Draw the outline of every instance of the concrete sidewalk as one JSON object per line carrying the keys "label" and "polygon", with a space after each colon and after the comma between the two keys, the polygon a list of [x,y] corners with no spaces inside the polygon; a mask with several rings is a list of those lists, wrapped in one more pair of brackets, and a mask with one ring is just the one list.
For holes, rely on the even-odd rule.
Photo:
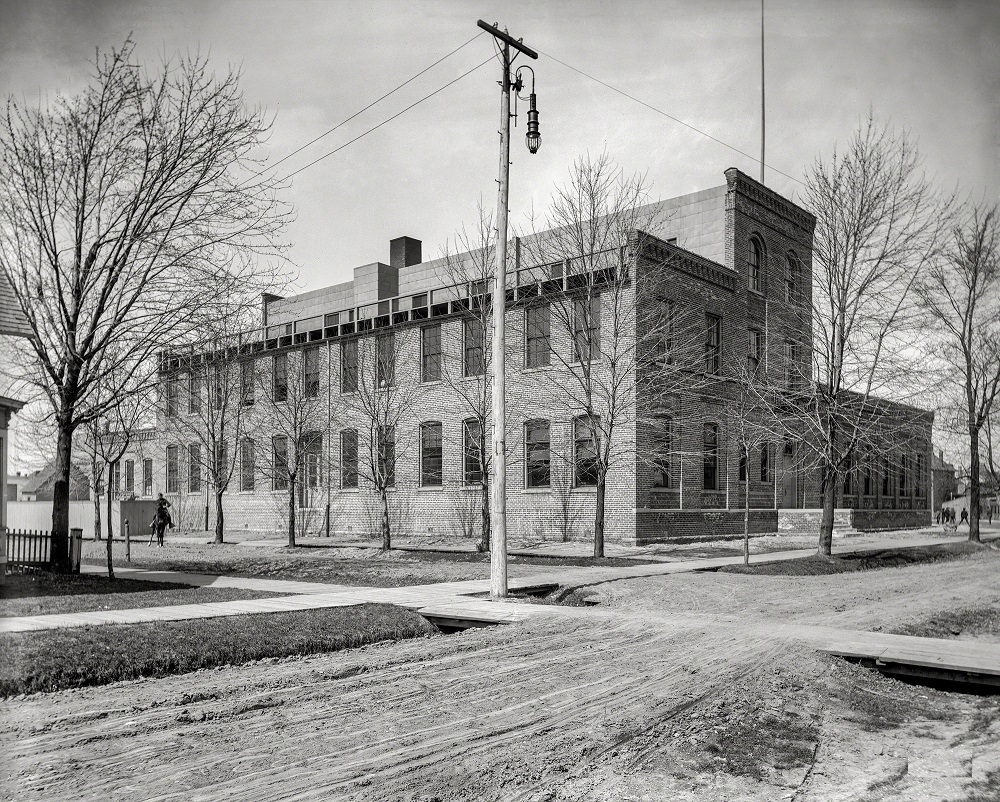
{"label": "concrete sidewalk", "polygon": [[[186,584],[205,587],[234,587],[281,594],[273,598],[129,609],[0,618],[0,632],[20,632],[67,627],[193,619],[255,613],[313,609],[375,602],[396,604],[427,615],[445,615],[488,623],[505,623],[536,615],[571,614],[572,608],[512,602],[495,603],[485,598],[472,598],[489,594],[490,580],[483,579],[391,588],[361,587],[286,580],[195,574],[124,567],[116,569],[116,574],[124,578]],[[582,587],[610,581],[704,570],[742,563],[742,555],[716,558],[701,558],[616,567],[584,567],[558,566],[523,577],[511,578],[507,586],[512,592],[549,585]],[[963,537],[904,535],[881,540],[874,546],[838,542],[835,553],[928,545],[964,541]],[[757,563],[804,558],[816,553],[814,548],[751,555],[750,562]],[[83,566],[85,573],[101,574],[104,570],[97,566]]]}

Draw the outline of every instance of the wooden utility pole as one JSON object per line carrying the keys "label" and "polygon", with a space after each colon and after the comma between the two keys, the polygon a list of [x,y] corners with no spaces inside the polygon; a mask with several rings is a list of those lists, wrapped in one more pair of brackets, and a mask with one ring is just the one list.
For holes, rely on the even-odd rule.
{"label": "wooden utility pole", "polygon": [[505,429],[505,317],[510,135],[511,49],[537,60],[538,54],[496,27],[479,20],[477,25],[495,37],[502,46],[501,116],[500,125],[500,154],[497,223],[497,255],[492,300],[492,434],[491,515],[491,598],[502,598],[508,595],[505,500],[506,486]]}

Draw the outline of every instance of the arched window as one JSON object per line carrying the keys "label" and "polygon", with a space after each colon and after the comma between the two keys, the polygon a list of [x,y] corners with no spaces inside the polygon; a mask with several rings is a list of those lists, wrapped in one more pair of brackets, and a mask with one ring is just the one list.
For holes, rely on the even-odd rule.
{"label": "arched window", "polygon": [[798,259],[794,252],[789,252],[786,261],[785,287],[784,294],[786,302],[792,302],[796,300],[796,296],[799,279],[799,275],[800,267]]}
{"label": "arched window", "polygon": [[749,289],[755,292],[761,292],[762,282],[762,270],[764,262],[764,252],[762,242],[756,237],[752,237],[750,241],[750,248],[748,274]]}

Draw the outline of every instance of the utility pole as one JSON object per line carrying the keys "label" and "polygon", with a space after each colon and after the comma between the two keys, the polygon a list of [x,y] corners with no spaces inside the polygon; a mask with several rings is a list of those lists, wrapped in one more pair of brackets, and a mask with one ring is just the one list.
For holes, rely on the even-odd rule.
{"label": "utility pole", "polygon": [[[513,58],[520,53],[537,60],[538,54],[496,27],[479,20],[478,26],[492,35],[501,46],[502,63],[499,178],[497,222],[497,256],[492,301],[492,422],[491,529],[491,598],[504,598],[508,595],[506,522],[505,385],[505,308],[510,149],[510,95],[512,88],[521,89],[521,78],[511,81],[512,49],[516,51]],[[534,93],[532,93],[528,127],[528,147],[532,153],[536,152],[539,144],[537,112],[534,108]]]}

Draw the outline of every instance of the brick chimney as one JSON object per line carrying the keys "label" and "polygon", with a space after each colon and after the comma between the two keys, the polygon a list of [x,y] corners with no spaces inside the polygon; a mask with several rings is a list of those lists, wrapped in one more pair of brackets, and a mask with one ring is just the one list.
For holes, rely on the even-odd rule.
{"label": "brick chimney", "polygon": [[402,268],[421,263],[422,259],[421,250],[421,241],[413,238],[404,236],[394,239],[390,241],[390,265],[395,268]]}

